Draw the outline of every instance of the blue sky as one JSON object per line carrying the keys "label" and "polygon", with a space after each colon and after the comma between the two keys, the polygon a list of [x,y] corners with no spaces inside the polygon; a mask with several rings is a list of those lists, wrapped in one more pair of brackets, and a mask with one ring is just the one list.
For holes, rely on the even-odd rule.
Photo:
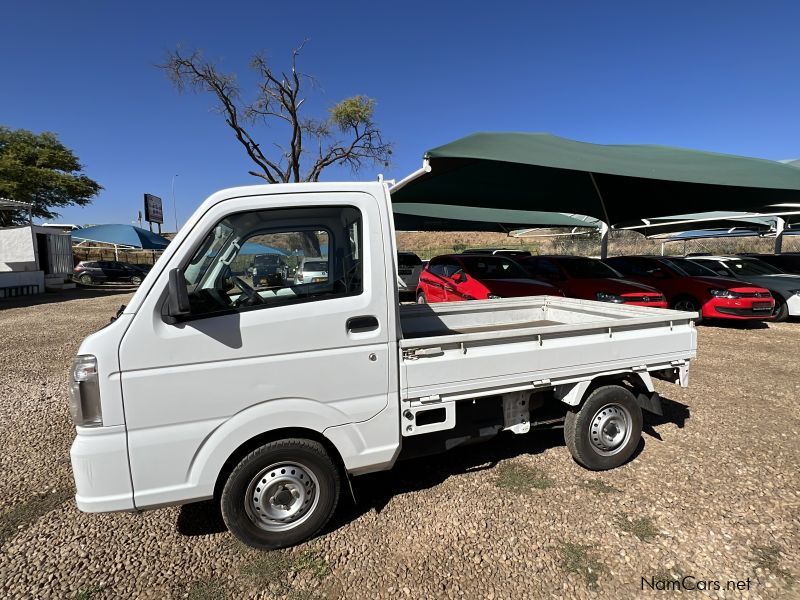
{"label": "blue sky", "polygon": [[[106,188],[88,208],[63,208],[61,222],[89,223],[130,222],[141,207],[144,191],[163,197],[168,230],[173,229],[170,184],[175,173],[178,220],[182,223],[203,199],[219,188],[260,182],[246,173],[252,165],[213,107],[211,96],[178,93],[155,65],[174,47],[199,48],[226,69],[237,73],[245,89],[251,80],[247,65],[251,54],[264,51],[279,66],[286,66],[291,48],[308,38],[299,66],[320,81],[308,100],[309,115],[319,116],[338,99],[363,93],[377,100],[376,120],[395,147],[391,168],[367,168],[354,177],[347,168],[327,171],[323,180],[373,179],[379,171],[398,179],[419,167],[424,150],[480,130],[544,131],[579,140],[603,143],[655,143],[779,159],[800,157],[800,79],[798,75],[800,5],[796,2],[705,1],[701,2],[435,2],[411,4],[382,2],[106,2],[48,1],[5,3],[0,24],[0,124],[37,131],[52,130],[79,155],[87,174]],[[261,127],[257,138],[268,145],[277,131]]]}

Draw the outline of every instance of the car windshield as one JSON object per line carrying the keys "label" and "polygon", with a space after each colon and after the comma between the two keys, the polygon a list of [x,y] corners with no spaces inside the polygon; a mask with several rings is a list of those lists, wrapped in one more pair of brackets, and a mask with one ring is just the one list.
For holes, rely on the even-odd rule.
{"label": "car windshield", "polygon": [[511,260],[497,256],[469,256],[461,259],[467,273],[478,279],[525,279],[530,277],[524,270]]}
{"label": "car windshield", "polygon": [[749,276],[783,274],[783,271],[764,262],[756,259],[733,259],[724,261],[724,265],[738,275]]}
{"label": "car windshield", "polygon": [[719,276],[714,271],[696,262],[683,258],[663,258],[662,261],[681,275],[688,276]]}
{"label": "car windshield", "polygon": [[619,277],[622,275],[609,266],[599,260],[583,257],[573,257],[557,260],[570,277],[581,279]]}
{"label": "car windshield", "polygon": [[304,263],[303,267],[303,271],[314,272],[322,271],[326,271],[328,267],[328,263],[324,261],[314,261],[312,262],[308,262]]}
{"label": "car windshield", "polygon": [[399,266],[417,266],[422,264],[421,260],[416,254],[410,253],[398,253],[398,262]]}

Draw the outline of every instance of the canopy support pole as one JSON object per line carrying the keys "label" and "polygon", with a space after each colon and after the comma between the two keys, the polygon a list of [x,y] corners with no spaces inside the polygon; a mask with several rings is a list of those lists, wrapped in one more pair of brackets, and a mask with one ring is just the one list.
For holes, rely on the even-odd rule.
{"label": "canopy support pole", "polygon": [[606,222],[601,222],[599,227],[601,236],[600,243],[600,258],[605,260],[608,256],[609,227]]}
{"label": "canopy support pole", "polygon": [[604,217],[604,222],[602,222],[600,226],[601,238],[601,259],[607,258],[608,250],[608,242],[609,230],[611,223],[605,203],[593,173],[592,172],[588,172],[590,178],[600,203]]}
{"label": "canopy support pole", "polygon": [[774,245],[774,254],[781,254],[782,250],[782,244],[785,227],[786,223],[785,219],[780,217],[776,217],[776,235]]}
{"label": "canopy support pole", "polygon": [[115,243],[114,247],[114,251],[115,261],[119,261],[118,251],[118,247]]}

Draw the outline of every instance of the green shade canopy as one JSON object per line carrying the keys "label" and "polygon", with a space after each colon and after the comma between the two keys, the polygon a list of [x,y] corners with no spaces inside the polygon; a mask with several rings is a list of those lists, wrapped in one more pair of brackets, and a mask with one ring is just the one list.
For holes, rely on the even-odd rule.
{"label": "green shade canopy", "polygon": [[395,228],[400,231],[462,231],[507,232],[516,229],[531,227],[549,227],[586,228],[592,225],[576,218],[561,213],[551,212],[525,211],[464,206],[408,203],[393,205]]}
{"label": "green shade canopy", "polygon": [[800,202],[800,169],[773,161],[651,145],[601,145],[579,142],[540,133],[477,133],[428,151],[425,156],[430,167],[428,172],[420,171],[400,182],[392,190],[393,203],[429,203],[505,209],[571,212],[593,216],[610,224],[695,211],[726,210],[765,212],[774,204]]}

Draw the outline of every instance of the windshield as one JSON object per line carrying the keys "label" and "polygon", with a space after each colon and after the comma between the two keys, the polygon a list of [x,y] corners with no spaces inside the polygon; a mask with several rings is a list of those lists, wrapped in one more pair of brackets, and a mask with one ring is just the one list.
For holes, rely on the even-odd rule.
{"label": "windshield", "polygon": [[308,262],[304,263],[303,267],[303,271],[311,272],[324,271],[328,270],[328,263],[324,261],[316,261],[312,262]]}
{"label": "windshield", "polygon": [[560,259],[558,262],[570,277],[581,279],[600,278],[619,277],[622,275],[612,268],[599,260],[582,257]]}
{"label": "windshield", "polygon": [[467,273],[478,279],[529,279],[530,277],[524,270],[511,260],[497,256],[477,256],[473,257],[465,257],[461,259]]}
{"label": "windshield", "polygon": [[762,261],[755,259],[735,259],[733,260],[726,260],[723,264],[738,275],[746,276],[753,275],[764,275],[783,274],[782,271]]}
{"label": "windshield", "polygon": [[719,276],[714,271],[696,262],[683,258],[663,258],[662,261],[676,271],[681,275],[690,276]]}

